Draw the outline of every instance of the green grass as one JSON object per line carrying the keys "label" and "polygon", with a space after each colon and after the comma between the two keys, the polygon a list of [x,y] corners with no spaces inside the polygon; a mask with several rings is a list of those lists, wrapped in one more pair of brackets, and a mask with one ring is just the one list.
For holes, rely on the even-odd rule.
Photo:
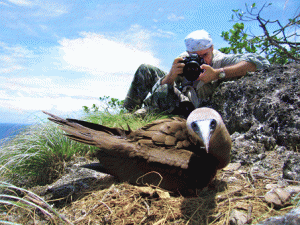
{"label": "green grass", "polygon": [[85,117],[82,119],[93,123],[95,123],[100,124],[111,127],[119,127],[125,129],[127,129],[129,124],[129,127],[133,130],[137,129],[145,125],[150,122],[155,120],[164,118],[171,117],[171,115],[153,114],[149,114],[147,115],[143,118],[129,113],[125,113],[111,114],[107,112],[96,112],[92,114],[89,114]]}
{"label": "green grass", "polygon": [[[95,150],[95,147],[79,143],[71,140],[64,135],[57,125],[47,120],[36,125],[33,125],[19,133],[11,140],[0,147],[0,179],[21,186],[31,187],[37,185],[43,185],[51,183],[59,178],[64,169],[65,162],[69,161],[75,156],[83,156],[89,152]],[[119,113],[114,115],[107,112],[97,112],[92,114],[89,113],[83,120],[112,127],[121,127],[127,130],[127,124],[133,130],[138,128],[153,120],[164,117],[161,115],[149,115],[144,118],[137,117],[130,114]]]}
{"label": "green grass", "polygon": [[1,166],[0,169],[0,177],[7,179],[8,178],[10,182],[20,185],[25,185],[32,184],[28,186],[37,184],[42,185],[49,183],[58,178],[64,167],[64,162],[70,160],[75,154],[82,154],[88,151],[91,147],[69,140],[57,126],[46,121],[45,123],[31,126],[17,135],[10,141],[1,146],[0,157]]}

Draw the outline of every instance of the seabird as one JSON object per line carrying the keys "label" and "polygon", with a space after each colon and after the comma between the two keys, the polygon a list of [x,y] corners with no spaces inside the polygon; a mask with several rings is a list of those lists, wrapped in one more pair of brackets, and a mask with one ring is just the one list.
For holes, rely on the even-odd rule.
{"label": "seabird", "polygon": [[97,170],[113,175],[120,181],[124,181],[134,184],[139,184],[159,186],[164,189],[182,194],[205,187],[209,184],[216,174],[217,170],[224,168],[230,162],[231,140],[230,136],[219,113],[213,109],[209,108],[198,108],[191,112],[187,119],[176,117],[157,120],[146,125],[134,131],[130,129],[112,128],[101,125],[74,119],[63,119],[47,112],[43,112],[50,116],[48,119],[58,124],[63,125],[59,127],[66,132],[67,136],[73,140],[90,145],[100,147],[95,153],[101,164],[86,165],[87,168],[97,168]]}

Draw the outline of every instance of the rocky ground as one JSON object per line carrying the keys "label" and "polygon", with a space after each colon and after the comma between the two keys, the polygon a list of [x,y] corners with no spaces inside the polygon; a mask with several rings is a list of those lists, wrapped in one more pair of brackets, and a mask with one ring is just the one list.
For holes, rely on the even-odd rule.
{"label": "rocky ground", "polygon": [[300,64],[289,64],[284,66],[273,66],[266,70],[257,72],[236,81],[222,83],[214,96],[211,106],[221,113],[231,135],[233,141],[232,162],[239,162],[243,165],[255,165],[262,169],[272,169],[272,159],[265,156],[275,151],[279,156],[282,167],[281,176],[284,178],[292,180],[300,180],[300,159],[299,155],[300,147]]}
{"label": "rocky ground", "polygon": [[[79,166],[91,161],[85,158],[78,158],[74,161],[67,164],[62,178],[50,185],[43,187],[36,187],[32,190],[53,203],[66,218],[67,223],[84,224],[208,224],[300,224],[300,208],[296,208],[300,203],[300,140],[300,64],[289,64],[284,66],[275,65],[268,69],[250,74],[235,81],[223,82],[215,93],[209,106],[220,112],[231,135],[233,143],[231,164],[219,173],[211,186],[199,192],[199,196],[193,198],[171,197],[166,193],[151,189],[142,189],[138,187],[126,184],[117,184],[111,176],[84,169]],[[128,215],[135,215],[135,220]]]}

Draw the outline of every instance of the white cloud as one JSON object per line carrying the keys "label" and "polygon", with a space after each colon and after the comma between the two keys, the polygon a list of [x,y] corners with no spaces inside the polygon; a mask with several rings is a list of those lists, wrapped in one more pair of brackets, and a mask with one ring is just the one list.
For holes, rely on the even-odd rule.
{"label": "white cloud", "polygon": [[97,103],[95,99],[78,99],[70,97],[28,97],[21,96],[17,97],[14,97],[14,99],[8,100],[4,99],[0,99],[0,102],[1,106],[7,109],[19,112],[30,111],[55,110],[63,112],[70,112],[82,110],[82,106],[86,105],[90,107],[92,104]]}
{"label": "white cloud", "polygon": [[156,36],[160,37],[169,38],[176,36],[174,35],[176,34],[170,31],[165,31],[161,29],[158,29],[156,33]]}
{"label": "white cloud", "polygon": [[[29,10],[28,15],[38,17],[55,17],[59,16],[68,12],[67,8],[62,1],[58,1],[56,2],[52,0],[53,1],[41,0],[30,0],[32,1],[26,0],[7,0],[11,3],[18,6],[24,6],[29,8],[27,9],[32,9],[35,11],[30,11]],[[6,4],[4,5],[8,6],[10,5]]]}
{"label": "white cloud", "polygon": [[0,5],[9,6],[9,4],[2,2],[0,2]]}
{"label": "white cloud", "polygon": [[[90,33],[81,33],[82,38],[72,39],[64,39],[59,41],[61,51],[63,56],[63,60],[67,63],[66,68],[72,70],[94,74],[100,74],[107,73],[111,74],[118,73],[122,74],[134,72],[140,64],[147,63],[158,66],[160,61],[156,58],[155,58],[152,52],[148,50],[141,50],[144,45],[142,41],[137,41],[138,37],[149,39],[148,34],[143,31],[141,31],[132,36],[132,43],[125,42],[127,41],[118,40],[100,34]],[[129,37],[124,36],[124,40]],[[146,49],[149,47],[145,44]]]}
{"label": "white cloud", "polygon": [[184,18],[184,16],[178,16],[173,13],[168,16],[168,20],[173,21],[177,21],[185,19]]}
{"label": "white cloud", "polygon": [[36,5],[41,9],[32,14],[33,15],[39,17],[57,17],[63,14],[69,13],[67,8],[63,3],[62,1],[56,1],[58,2],[52,1],[47,1],[43,0],[41,1],[36,1]]}
{"label": "white cloud", "polygon": [[29,6],[33,5],[32,2],[31,2],[27,0],[7,0],[10,2],[17,5],[25,6]]}
{"label": "white cloud", "polygon": [[[57,94],[46,92],[42,92],[48,90],[46,89],[31,88],[29,92],[24,91],[24,87],[21,91],[13,91],[8,92],[2,90],[0,93],[0,105],[7,110],[16,111],[20,113],[27,111],[55,110],[65,112],[71,112],[81,110],[83,105],[89,106],[89,107],[93,104],[97,103],[97,98],[95,97],[82,96],[78,97],[74,96],[69,96],[59,93],[58,90],[54,90]],[[74,94],[76,90],[68,90]]]}
{"label": "white cloud", "polygon": [[33,58],[34,56],[33,52],[29,50],[22,46],[9,46],[6,44],[2,42],[0,42],[0,49],[2,53],[0,53],[0,73],[11,73],[20,70],[24,70],[25,68],[24,64],[25,65],[28,59]]}
{"label": "white cloud", "polygon": [[0,42],[0,47],[3,50],[0,59],[0,68],[1,72],[7,72],[0,75],[0,102],[1,110],[21,113],[44,110],[52,112],[74,112],[82,109],[82,106],[90,106],[101,103],[98,98],[105,95],[120,99],[124,99],[130,85],[134,73],[140,64],[147,63],[158,66],[160,62],[154,55],[151,49],[153,37],[172,35],[162,31],[150,32],[137,25],[133,25],[129,30],[114,35],[87,33],[83,32],[79,38],[71,39],[65,38],[59,41],[59,45],[55,47],[34,49],[34,52],[29,50],[25,47],[19,46],[9,46]]}
{"label": "white cloud", "polygon": [[97,77],[83,78],[76,83],[66,81],[67,84],[59,82],[48,77],[12,78],[4,77],[0,77],[0,105],[7,110],[15,111],[21,113],[27,111],[31,111],[52,110],[64,112],[74,112],[82,109],[82,106],[86,106],[90,107],[94,104],[100,104],[98,97],[106,95],[123,99],[129,87],[131,77],[118,75],[119,76],[109,76],[102,78]]}

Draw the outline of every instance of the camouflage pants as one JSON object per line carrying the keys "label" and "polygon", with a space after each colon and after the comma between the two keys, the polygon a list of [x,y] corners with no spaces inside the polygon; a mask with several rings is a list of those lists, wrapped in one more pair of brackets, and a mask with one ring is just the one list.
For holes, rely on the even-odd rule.
{"label": "camouflage pants", "polygon": [[150,65],[142,64],[137,70],[135,74],[129,90],[126,97],[124,102],[124,106],[127,110],[131,111],[135,109],[141,108],[143,103],[150,111],[154,110],[160,112],[166,111],[170,113],[173,111],[176,105],[176,101],[177,97],[174,93],[173,89],[173,85],[167,85],[169,84],[161,85],[155,85],[160,78],[165,77],[166,73],[158,68]]}

